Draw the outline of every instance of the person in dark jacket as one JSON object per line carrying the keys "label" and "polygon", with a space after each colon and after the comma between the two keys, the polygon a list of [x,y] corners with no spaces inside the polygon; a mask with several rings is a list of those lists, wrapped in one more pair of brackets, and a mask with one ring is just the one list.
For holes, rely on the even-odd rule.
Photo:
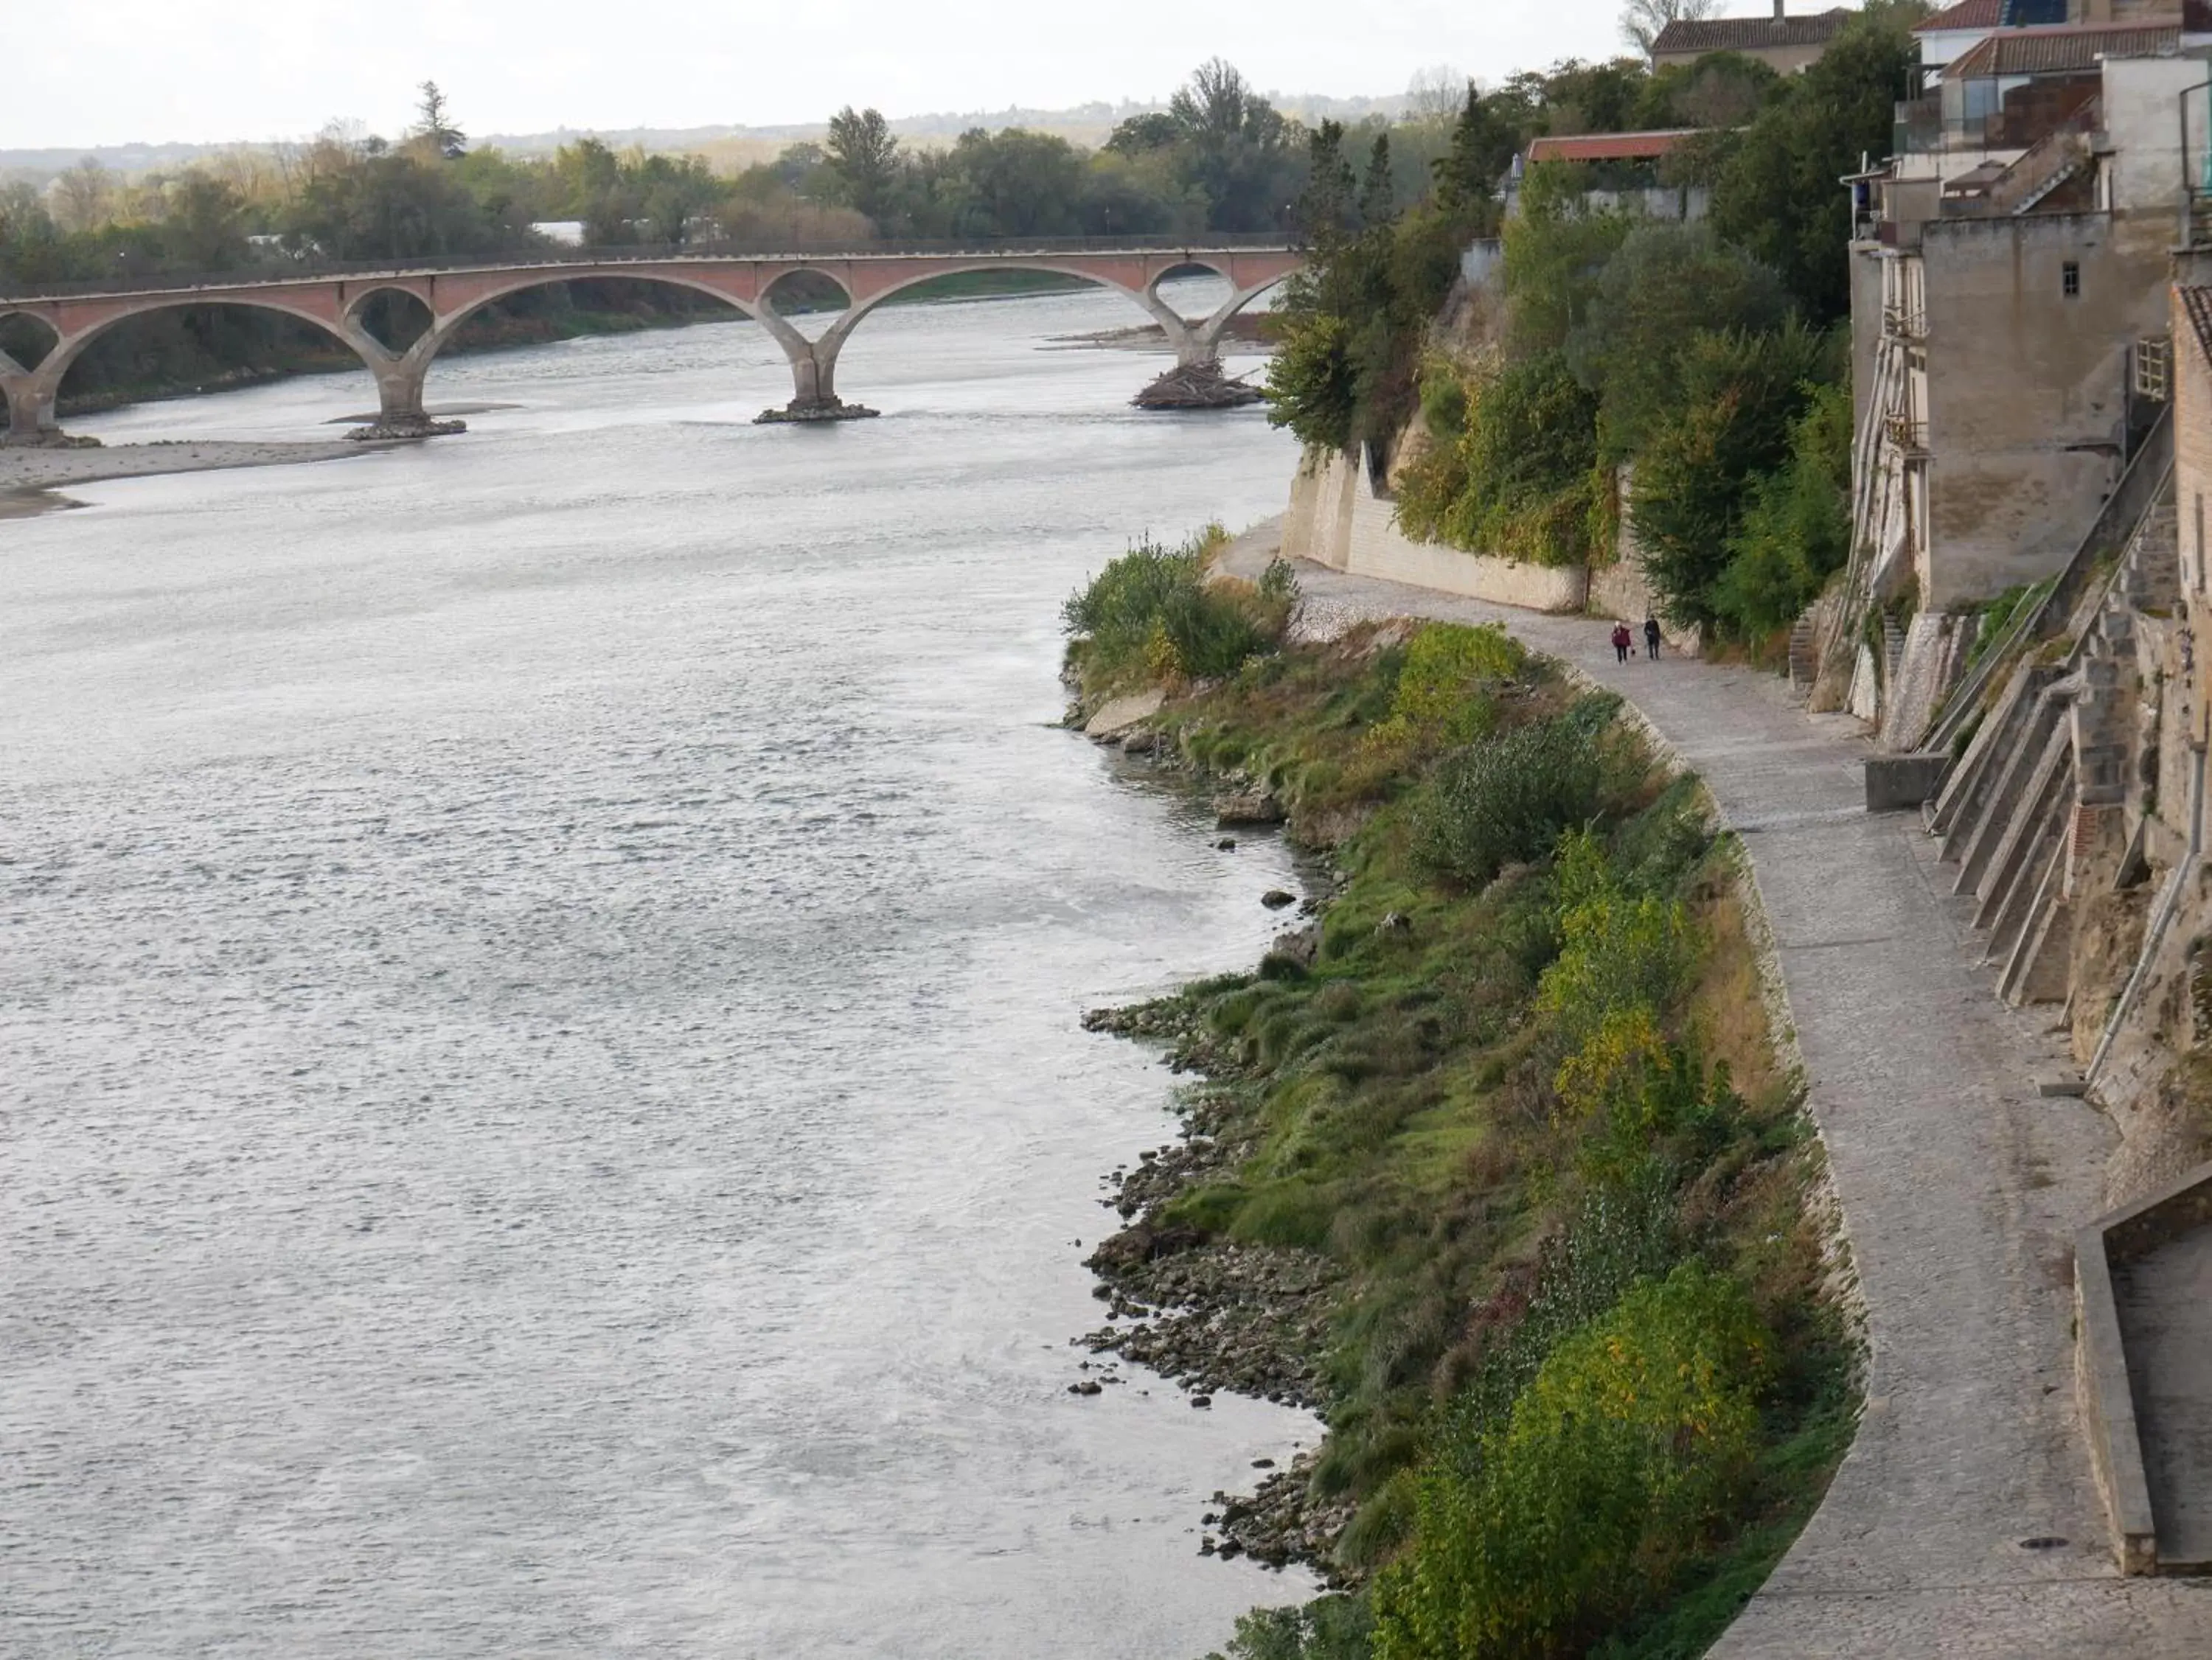
{"label": "person in dark jacket", "polygon": [[1642,625],[1647,657],[1656,661],[1659,655],[1662,632],[1655,616],[1648,615]]}
{"label": "person in dark jacket", "polygon": [[1617,662],[1626,663],[1632,644],[1632,637],[1629,627],[1625,620],[1617,622],[1610,638],[1616,652]]}

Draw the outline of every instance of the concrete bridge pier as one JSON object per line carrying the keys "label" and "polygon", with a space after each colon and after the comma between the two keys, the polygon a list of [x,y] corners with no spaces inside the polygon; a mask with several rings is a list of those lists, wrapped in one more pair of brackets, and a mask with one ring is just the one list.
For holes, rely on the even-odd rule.
{"label": "concrete bridge pier", "polygon": [[1144,409],[1182,409],[1228,408],[1256,402],[1261,395],[1257,388],[1227,376],[1220,362],[1220,344],[1233,318],[1274,282],[1271,281],[1235,292],[1208,318],[1194,321],[1184,318],[1158,294],[1156,285],[1142,290],[1136,296],[1159,324],[1177,356],[1175,367],[1162,373],[1136,397],[1136,406]]}
{"label": "concrete bridge pier", "polygon": [[403,360],[388,366],[379,363],[374,368],[379,396],[379,412],[374,421],[357,426],[349,437],[363,441],[424,438],[465,432],[465,422],[457,419],[434,419],[424,410],[423,394],[427,363],[410,365]]}
{"label": "concrete bridge pier", "polygon": [[361,441],[416,439],[465,432],[465,422],[456,419],[432,419],[424,408],[424,389],[430,364],[452,330],[433,327],[404,353],[392,353],[357,327],[347,330],[344,336],[376,381],[380,409],[375,421],[357,427],[349,436]]}
{"label": "concrete bridge pier", "polygon": [[54,416],[56,385],[46,377],[18,369],[0,372],[0,391],[5,391],[9,416],[8,427],[0,442],[12,445],[52,444],[63,437]]}
{"label": "concrete bridge pier", "polygon": [[756,421],[760,424],[806,423],[875,417],[879,412],[859,404],[846,404],[835,391],[835,371],[842,347],[861,315],[857,307],[849,311],[817,339],[810,341],[763,299],[755,309],[756,318],[784,350],[793,373],[795,396],[787,407],[763,410]]}

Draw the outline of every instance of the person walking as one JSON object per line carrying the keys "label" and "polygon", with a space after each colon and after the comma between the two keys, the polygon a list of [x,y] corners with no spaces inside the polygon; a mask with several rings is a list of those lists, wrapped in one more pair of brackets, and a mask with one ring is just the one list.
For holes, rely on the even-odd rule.
{"label": "person walking", "polygon": [[1662,637],[1661,627],[1654,615],[1648,615],[1642,626],[1647,658],[1656,661],[1659,656]]}
{"label": "person walking", "polygon": [[1616,652],[1616,661],[1624,664],[1627,660],[1632,644],[1632,636],[1626,620],[1618,621],[1610,638]]}

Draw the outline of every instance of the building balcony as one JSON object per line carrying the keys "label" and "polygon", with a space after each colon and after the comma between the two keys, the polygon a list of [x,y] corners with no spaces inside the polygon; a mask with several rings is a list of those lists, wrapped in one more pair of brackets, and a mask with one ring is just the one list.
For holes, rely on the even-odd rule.
{"label": "building balcony", "polygon": [[1890,412],[1882,416],[1881,429],[1883,439],[1890,446],[1909,457],[1924,456],[1928,451],[1928,432],[1926,421],[1916,419],[1903,412]]}

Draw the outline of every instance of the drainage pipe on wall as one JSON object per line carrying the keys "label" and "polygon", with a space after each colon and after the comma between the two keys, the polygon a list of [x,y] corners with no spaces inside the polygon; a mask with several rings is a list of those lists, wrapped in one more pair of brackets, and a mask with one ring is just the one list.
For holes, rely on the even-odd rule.
{"label": "drainage pipe on wall", "polygon": [[2163,890],[2146,931],[2142,948],[2102,1033],[2086,1073],[2086,1081],[2094,1086],[2104,1066],[2121,1028],[2133,1009],[2150,974],[2151,966],[2179,905],[2180,899],[2198,865],[2203,849],[2203,826],[2206,785],[2206,748],[2191,745],[2192,764],[2188,843],[2184,856],[2177,863]]}

